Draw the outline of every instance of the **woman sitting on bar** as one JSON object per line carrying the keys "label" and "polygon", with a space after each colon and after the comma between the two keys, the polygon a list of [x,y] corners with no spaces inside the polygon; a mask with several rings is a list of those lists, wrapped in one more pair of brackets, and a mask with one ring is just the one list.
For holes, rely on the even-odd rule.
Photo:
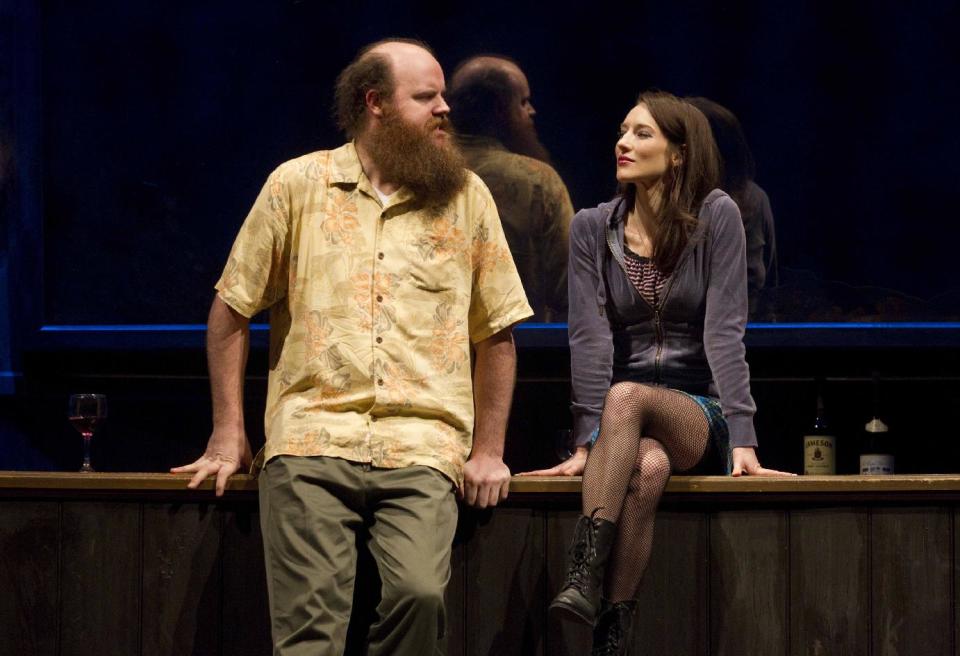
{"label": "woman sitting on bar", "polygon": [[576,452],[568,461],[534,475],[582,475],[582,513],[575,530],[566,581],[550,608],[595,626],[593,654],[627,654],[629,630],[637,590],[651,553],[655,510],[672,471],[762,476],[783,474],[760,466],[754,450],[757,444],[743,337],[747,316],[747,276],[743,225],[736,204],[717,187],[720,166],[716,146],[705,116],[689,103],[663,92],[643,92],[622,123],[615,151],[620,192],[614,200],[576,214],[571,229],[569,265],[569,325]]}

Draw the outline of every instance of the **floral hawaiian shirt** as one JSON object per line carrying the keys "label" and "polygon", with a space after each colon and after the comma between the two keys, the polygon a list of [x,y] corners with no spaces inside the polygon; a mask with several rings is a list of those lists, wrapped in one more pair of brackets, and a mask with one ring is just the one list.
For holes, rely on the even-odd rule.
{"label": "floral hawaiian shirt", "polygon": [[460,484],[463,464],[471,451],[474,416],[470,345],[532,315],[504,237],[493,200],[481,180],[471,173],[465,188],[439,217],[418,210],[404,187],[383,204],[363,171],[352,143],[334,150],[316,152],[284,163],[271,174],[239,232],[217,287],[221,300],[248,318],[265,308],[271,308],[270,367],[265,419],[267,460],[277,455],[330,456],[387,468],[426,464]]}

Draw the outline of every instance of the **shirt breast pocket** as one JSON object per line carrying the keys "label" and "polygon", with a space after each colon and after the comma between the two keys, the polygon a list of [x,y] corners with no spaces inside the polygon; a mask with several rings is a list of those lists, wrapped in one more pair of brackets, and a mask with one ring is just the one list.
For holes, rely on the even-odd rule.
{"label": "shirt breast pocket", "polygon": [[469,263],[463,258],[455,254],[438,254],[431,258],[411,262],[409,270],[408,281],[415,291],[426,294],[456,293],[469,290],[469,278],[470,274]]}

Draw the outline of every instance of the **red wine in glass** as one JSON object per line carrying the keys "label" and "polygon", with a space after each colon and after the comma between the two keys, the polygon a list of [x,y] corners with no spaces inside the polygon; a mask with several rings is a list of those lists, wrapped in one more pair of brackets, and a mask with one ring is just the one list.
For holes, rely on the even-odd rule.
{"label": "red wine in glass", "polygon": [[101,418],[93,417],[74,416],[69,418],[71,425],[86,439],[92,438],[92,437]]}
{"label": "red wine in glass", "polygon": [[83,437],[83,463],[79,471],[84,472],[93,472],[90,456],[90,447],[92,438],[97,428],[107,418],[107,403],[106,396],[101,394],[75,394],[70,396],[68,407],[68,418],[71,424]]}

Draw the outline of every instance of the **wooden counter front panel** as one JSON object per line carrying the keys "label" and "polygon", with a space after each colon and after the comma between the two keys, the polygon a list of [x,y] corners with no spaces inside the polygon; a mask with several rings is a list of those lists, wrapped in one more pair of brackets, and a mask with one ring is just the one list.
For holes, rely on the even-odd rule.
{"label": "wooden counter front panel", "polygon": [[142,550],[141,505],[120,502],[74,502],[62,503],[61,538],[60,608],[61,656],[119,655],[140,653],[142,596],[140,572]]}
{"label": "wooden counter front panel", "polygon": [[12,654],[26,654],[41,656],[56,656],[58,652],[58,598],[60,543],[60,504],[55,502],[0,502],[0,642],[10,646]]}
{"label": "wooden counter front panel", "polygon": [[896,656],[913,653],[946,656],[953,655],[955,632],[951,630],[954,604],[951,576],[953,569],[952,530],[952,513],[940,507],[898,509],[878,509],[872,513],[872,566],[871,587],[872,609],[872,653],[876,656]]}
{"label": "wooden counter front panel", "polygon": [[221,636],[223,654],[233,656],[251,656],[272,654],[266,582],[260,525],[260,517],[255,503],[244,504],[232,503],[223,507],[223,531],[222,552],[223,590]]}
{"label": "wooden counter front panel", "polygon": [[[219,636],[221,597],[221,587],[219,555],[221,546],[223,514],[212,504],[160,504],[148,503],[143,505],[143,555],[142,578],[143,592],[142,633],[142,656],[156,656],[178,654],[199,656],[220,653]],[[232,572],[230,576],[238,576],[241,572]]]}
{"label": "wooden counter front panel", "polygon": [[[755,510],[744,504],[723,510],[669,510],[659,513],[650,568],[640,587],[634,642],[636,653],[757,655],[860,654],[871,656],[957,656],[958,588],[956,509],[952,503],[912,505],[899,503],[888,507],[842,506]],[[132,654],[269,655],[269,625],[258,516],[255,502],[233,500],[215,503],[92,500],[0,501],[0,653],[47,656]],[[446,642],[449,656],[572,656],[588,649],[589,629],[548,619],[546,607],[563,579],[567,549],[578,512],[516,505],[485,513],[464,512],[453,553]]]}
{"label": "wooden counter front panel", "polygon": [[792,656],[805,656],[820,654],[868,654],[870,622],[870,514],[865,509],[841,508],[813,509],[790,512],[790,578],[789,583],[791,616],[790,631]]}
{"label": "wooden counter front panel", "polygon": [[662,512],[657,515],[652,556],[649,569],[639,588],[636,620],[635,643],[646,646],[650,653],[706,655],[709,638],[708,608],[709,552],[709,517],[701,513]]}
{"label": "wooden counter front panel", "polygon": [[783,646],[787,644],[787,578],[788,570],[787,513],[778,511],[725,511],[714,514],[710,522],[710,653],[719,656],[739,656],[745,654],[783,654]]}
{"label": "wooden counter front panel", "polygon": [[512,507],[483,512],[463,511],[463,520],[471,533],[463,545],[466,572],[465,607],[465,654],[523,654],[527,656],[544,656],[546,579],[545,568],[545,518],[542,512],[529,508]]}

